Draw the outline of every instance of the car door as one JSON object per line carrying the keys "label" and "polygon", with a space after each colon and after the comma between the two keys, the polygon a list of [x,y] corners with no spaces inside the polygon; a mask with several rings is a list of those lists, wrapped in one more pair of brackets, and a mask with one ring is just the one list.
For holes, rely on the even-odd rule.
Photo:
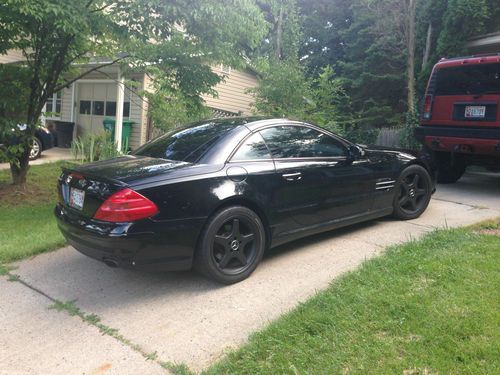
{"label": "car door", "polygon": [[[270,214],[267,210],[270,205],[271,192],[275,190],[276,186],[275,175],[275,166],[269,150],[259,132],[254,132],[246,137],[230,157],[229,161],[226,165],[226,175],[231,181],[236,182],[235,187],[237,194],[250,199],[266,212],[266,216]],[[271,227],[274,223],[273,218],[270,218]]]}
{"label": "car door", "polygon": [[373,202],[374,185],[373,174],[368,162],[362,159],[354,161],[348,157],[348,144],[316,128],[299,125],[285,125],[266,128],[260,131],[273,157],[276,170],[276,188],[273,193],[273,210],[283,217],[291,217],[297,224],[296,230],[302,230],[306,228],[331,223],[366,213],[370,210]]}

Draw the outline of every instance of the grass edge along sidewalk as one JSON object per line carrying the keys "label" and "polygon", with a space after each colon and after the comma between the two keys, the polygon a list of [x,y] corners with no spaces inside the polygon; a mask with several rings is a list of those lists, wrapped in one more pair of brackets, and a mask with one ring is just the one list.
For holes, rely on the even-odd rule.
{"label": "grass edge along sidewalk", "polygon": [[10,170],[0,170],[0,264],[13,261],[62,247],[66,242],[57,227],[53,212],[57,199],[56,183],[62,167],[75,165],[71,162],[64,161],[30,166],[27,183],[24,188],[16,187],[10,184]]}
{"label": "grass edge along sidewalk", "polygon": [[416,241],[388,248],[383,256],[365,262],[360,268],[333,281],[330,287],[272,323],[265,329],[252,335],[246,345],[228,355],[205,372],[209,374],[270,374],[274,373],[309,374],[389,373],[412,374],[462,373],[478,374],[500,373],[500,313],[498,308],[500,297],[500,218],[471,227],[436,231]]}

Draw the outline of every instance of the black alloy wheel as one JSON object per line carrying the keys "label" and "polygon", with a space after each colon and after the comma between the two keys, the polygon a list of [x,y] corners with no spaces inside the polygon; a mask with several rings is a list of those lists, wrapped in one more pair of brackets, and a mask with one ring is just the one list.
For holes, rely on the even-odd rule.
{"label": "black alloy wheel", "polygon": [[432,185],[430,177],[426,169],[418,165],[411,165],[403,170],[398,180],[396,192],[394,200],[394,214],[397,218],[405,220],[413,219],[418,217],[424,212],[428,205],[432,194],[431,187]]}
{"label": "black alloy wheel", "polygon": [[203,274],[221,283],[228,284],[238,282],[246,278],[255,270],[263,255],[265,247],[265,231],[259,216],[247,207],[233,206],[224,209],[213,215],[202,235],[195,258],[195,268]]}

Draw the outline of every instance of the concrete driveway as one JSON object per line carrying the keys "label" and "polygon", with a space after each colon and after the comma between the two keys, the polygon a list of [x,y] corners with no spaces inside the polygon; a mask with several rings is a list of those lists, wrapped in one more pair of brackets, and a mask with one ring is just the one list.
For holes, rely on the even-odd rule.
{"label": "concrete driveway", "polygon": [[[249,335],[328,285],[332,279],[356,267],[365,260],[380,254],[386,246],[416,238],[436,228],[461,226],[500,215],[500,174],[468,174],[456,185],[440,185],[427,211],[417,220],[402,222],[387,218],[307,238],[272,250],[249,279],[233,286],[221,286],[191,273],[148,274],[109,268],[80,254],[70,247],[20,262],[15,272],[25,284],[0,279],[2,302],[0,306],[0,374],[20,373],[151,374],[165,372],[158,362],[184,363],[194,370],[202,370],[229,349],[243,344]],[[101,333],[93,326],[74,316],[47,308],[54,303],[51,299],[74,302],[83,312],[96,314],[106,326],[116,329],[128,341],[128,345]],[[143,353],[151,353],[148,361]]]}
{"label": "concrete driveway", "polygon": [[[34,161],[30,161],[30,165],[38,165],[63,160],[69,160],[73,159],[70,148],[63,148],[55,147],[48,150],[44,151],[40,157]],[[0,170],[9,169],[10,167],[9,163],[0,163]]]}

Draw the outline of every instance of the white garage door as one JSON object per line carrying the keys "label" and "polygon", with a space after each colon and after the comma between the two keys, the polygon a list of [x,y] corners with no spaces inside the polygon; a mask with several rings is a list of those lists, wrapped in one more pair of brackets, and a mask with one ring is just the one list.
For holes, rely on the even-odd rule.
{"label": "white garage door", "polygon": [[[103,121],[105,117],[114,118],[116,115],[116,101],[117,87],[116,83],[84,83],[78,82],[77,105],[77,128],[78,136],[85,135],[91,133],[100,133],[104,131],[103,125]],[[123,113],[124,118],[130,117],[130,94],[126,92]]]}

